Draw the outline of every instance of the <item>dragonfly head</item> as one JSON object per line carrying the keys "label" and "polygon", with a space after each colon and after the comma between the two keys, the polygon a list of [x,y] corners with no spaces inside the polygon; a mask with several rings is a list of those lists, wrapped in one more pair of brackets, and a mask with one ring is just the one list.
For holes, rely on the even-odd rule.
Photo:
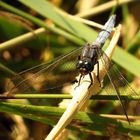
{"label": "dragonfly head", "polygon": [[93,70],[93,66],[91,62],[86,60],[82,60],[78,61],[78,63],[76,64],[76,68],[79,69],[80,73],[83,75],[85,75],[89,73]]}

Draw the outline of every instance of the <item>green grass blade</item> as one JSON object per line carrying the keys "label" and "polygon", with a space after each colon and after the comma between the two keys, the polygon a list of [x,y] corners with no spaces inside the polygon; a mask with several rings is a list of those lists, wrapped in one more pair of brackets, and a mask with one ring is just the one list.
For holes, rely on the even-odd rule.
{"label": "green grass blade", "polygon": [[29,7],[32,9],[33,9],[41,15],[51,20],[57,25],[58,25],[62,28],[63,28],[69,32],[77,36],[82,39],[86,40],[87,41],[93,41],[95,38],[97,34],[95,31],[88,27],[84,25],[83,24],[71,19],[67,16],[62,15],[57,11],[61,10],[59,9],[49,2],[50,1],[43,0],[37,1],[39,0],[29,0],[31,1],[23,0],[19,0],[20,2]]}
{"label": "green grass blade", "polygon": [[27,13],[12,6],[5,3],[1,1],[0,0],[0,5],[3,9],[4,8],[9,11],[17,14],[18,15],[19,15],[27,19],[40,26],[45,28],[46,29],[58,34],[61,35],[74,42],[81,45],[82,43],[83,45],[84,41],[73,35],[67,32],[62,29],[59,28],[54,25],[47,24],[43,21],[38,18],[35,17],[30,15],[30,14]]}
{"label": "green grass blade", "polygon": [[[55,100],[60,99],[72,99],[73,96],[68,94],[48,94],[38,93],[34,94],[28,93],[26,94],[14,94],[10,96],[9,94],[9,96],[5,95],[0,95],[0,99],[57,99]],[[119,100],[116,95],[108,95],[110,96],[106,95],[94,95],[89,99],[92,100]],[[139,96],[133,96],[121,95],[121,99],[124,100],[130,101],[133,100],[139,100]]]}
{"label": "green grass blade", "polygon": [[140,77],[140,60],[135,57],[131,54],[118,47],[117,48],[114,53],[113,58],[114,61],[121,66],[136,76]]}
{"label": "green grass blade", "polygon": [[[14,114],[18,115],[34,120],[48,124],[54,125],[55,122],[54,122],[47,118],[46,120],[44,116],[53,116],[60,117],[65,110],[66,109],[61,109],[56,107],[42,106],[27,105],[19,104],[8,103],[4,102],[0,102],[0,112],[5,112]],[[94,124],[96,125],[100,124],[108,126],[108,124],[111,124],[116,125],[117,129],[118,127],[118,131],[120,130],[126,133],[128,133],[128,132],[140,134],[140,127],[138,126],[129,125],[127,122],[119,122],[113,119],[105,117],[102,117],[98,115],[91,113],[79,112],[75,117],[75,119],[77,119],[83,122],[84,123],[89,124],[93,124],[93,128],[88,128],[91,130],[96,128],[94,128]]]}

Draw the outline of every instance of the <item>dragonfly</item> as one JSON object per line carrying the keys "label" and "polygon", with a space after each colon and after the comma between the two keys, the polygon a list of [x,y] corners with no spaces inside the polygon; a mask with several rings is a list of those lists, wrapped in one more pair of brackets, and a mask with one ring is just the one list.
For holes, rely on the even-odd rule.
{"label": "dragonfly", "polygon": [[100,84],[99,75],[99,64],[98,60],[102,53],[101,50],[107,39],[112,31],[113,27],[114,29],[115,23],[116,15],[113,15],[106,23],[104,26],[104,30],[103,28],[102,30],[97,37],[97,39],[91,44],[89,44],[85,45],[83,49],[81,54],[78,59],[79,59],[78,63],[76,64],[77,70],[78,68],[81,74],[78,85],[80,84],[81,79],[84,75],[89,74],[90,80],[91,78],[91,82],[90,86],[92,85],[93,81],[91,74],[92,70],[93,71],[95,64],[97,64],[97,78]]}
{"label": "dragonfly", "polygon": [[[67,54],[59,57],[49,63],[44,63],[27,70],[24,71],[18,74],[13,78],[10,80],[13,82],[9,82],[7,86],[7,90],[8,94],[12,95],[18,93],[38,93],[39,91],[47,93],[49,91],[53,91],[57,89],[57,91],[61,90],[62,88],[68,84],[77,83],[77,86],[79,86],[82,78],[84,78],[85,75],[89,75],[90,79],[90,84],[89,89],[92,84],[94,84],[94,80],[92,78],[91,73],[94,69],[94,67],[97,63],[97,78],[99,83],[100,83],[99,74],[99,61],[97,60],[101,59],[103,61],[101,61],[103,65],[107,72],[107,75],[104,81],[110,81],[111,84],[107,84],[103,89],[105,89],[108,93],[115,94],[118,98],[122,107],[124,113],[128,122],[129,122],[129,120],[126,109],[127,107],[121,97],[121,95],[126,95],[124,89],[123,91],[123,87],[126,87],[129,93],[130,93],[129,96],[135,95],[138,96],[134,89],[130,86],[128,82],[117,68],[113,62],[109,59],[102,49],[103,46],[110,35],[115,25],[116,15],[112,15],[109,19],[105,24],[103,28],[98,35],[96,39],[93,43],[88,43],[85,45],[79,48],[74,50]],[[44,79],[39,90],[35,88],[32,84],[38,83],[43,76],[43,80]],[[106,59],[109,63],[109,70],[108,68],[108,64],[106,65],[105,61]],[[79,75],[80,73],[80,77],[81,78],[77,79],[75,77]],[[30,73],[30,76],[27,76],[27,73]]]}

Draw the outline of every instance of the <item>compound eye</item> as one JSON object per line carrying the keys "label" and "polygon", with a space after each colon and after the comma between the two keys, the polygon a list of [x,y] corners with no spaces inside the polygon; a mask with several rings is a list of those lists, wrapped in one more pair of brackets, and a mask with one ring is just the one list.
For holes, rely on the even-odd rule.
{"label": "compound eye", "polygon": [[85,62],[85,67],[88,71],[92,71],[93,70],[92,66],[89,62]]}
{"label": "compound eye", "polygon": [[83,65],[83,61],[79,61],[76,65],[77,69],[81,68]]}

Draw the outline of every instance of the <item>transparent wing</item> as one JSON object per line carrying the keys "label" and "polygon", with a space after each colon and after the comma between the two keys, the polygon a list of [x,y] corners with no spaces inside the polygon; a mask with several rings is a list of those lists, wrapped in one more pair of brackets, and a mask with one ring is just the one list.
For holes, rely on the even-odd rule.
{"label": "transparent wing", "polygon": [[35,93],[41,91],[41,92],[45,92],[48,90],[49,90],[62,87],[67,83],[73,82],[75,79],[76,75],[78,75],[78,69],[77,71],[75,67],[76,65],[76,60],[78,60],[78,55],[80,55],[82,47],[81,47],[63,56],[58,57],[58,58],[53,61],[49,63],[44,63],[22,72],[18,74],[11,80],[13,82],[9,82],[7,85],[7,90],[9,94],[20,93]]}
{"label": "transparent wing", "polygon": [[[136,107],[135,109],[137,110],[136,113],[132,108],[132,103],[134,106],[134,101],[126,100],[125,101],[122,97],[123,95],[132,96],[137,96],[139,100],[136,102],[135,103],[135,108],[140,102],[140,95],[130,86],[128,82],[124,77],[121,72],[120,72],[116,66],[107,56],[102,50],[98,50],[99,56],[100,54],[101,61],[107,73],[106,78],[105,76],[104,83],[105,87],[102,89],[105,90],[108,94],[112,95],[116,95],[119,101],[122,108],[123,113],[126,115],[126,119],[130,122],[128,116],[129,115],[135,115],[140,113],[140,110],[139,112]],[[107,62],[109,63],[106,63]]]}

